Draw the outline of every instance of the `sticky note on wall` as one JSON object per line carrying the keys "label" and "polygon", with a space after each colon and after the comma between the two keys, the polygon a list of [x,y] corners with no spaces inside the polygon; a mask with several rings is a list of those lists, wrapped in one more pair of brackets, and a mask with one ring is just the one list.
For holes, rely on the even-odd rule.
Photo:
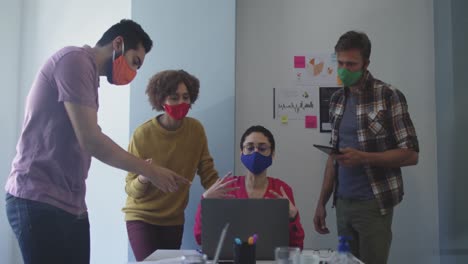
{"label": "sticky note on wall", "polygon": [[305,68],[306,66],[306,61],[305,56],[294,56],[294,68]]}
{"label": "sticky note on wall", "polygon": [[287,115],[283,115],[282,117],[281,115],[281,123],[283,124],[287,124],[288,122],[288,116]]}
{"label": "sticky note on wall", "polygon": [[317,128],[317,116],[305,116],[305,128]]}

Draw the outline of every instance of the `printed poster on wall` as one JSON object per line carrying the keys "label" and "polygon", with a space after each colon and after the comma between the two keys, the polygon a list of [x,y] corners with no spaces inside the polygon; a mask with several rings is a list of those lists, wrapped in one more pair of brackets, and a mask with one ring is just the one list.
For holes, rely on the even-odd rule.
{"label": "printed poster on wall", "polygon": [[303,86],[299,85],[292,88],[285,89],[279,88],[274,88],[274,118],[281,118],[283,123],[288,122],[285,120],[304,120],[305,116],[316,115],[317,110],[313,102],[313,98],[317,93],[317,88],[310,86]]}
{"label": "printed poster on wall", "polygon": [[337,61],[335,53],[315,53],[317,54],[298,55],[293,57],[294,63],[294,71],[296,82],[299,84],[307,85],[326,86],[337,86],[341,85],[341,81],[339,79],[337,75]]}

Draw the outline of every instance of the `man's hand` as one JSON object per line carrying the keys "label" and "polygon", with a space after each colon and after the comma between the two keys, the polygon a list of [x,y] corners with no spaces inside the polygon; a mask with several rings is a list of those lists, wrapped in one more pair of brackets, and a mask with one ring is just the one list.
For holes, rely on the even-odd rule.
{"label": "man's hand", "polygon": [[232,191],[239,189],[239,187],[235,187],[227,188],[227,186],[234,182],[237,179],[229,179],[230,176],[232,176],[232,172],[228,172],[224,177],[220,178],[207,190],[203,193],[203,197],[206,198],[235,198],[235,195],[229,193]]}
{"label": "man's hand", "polygon": [[314,226],[316,231],[321,234],[326,234],[330,233],[329,229],[327,228],[325,219],[327,214],[326,215],[326,210],[324,205],[322,205],[318,204],[316,209],[314,217]]}
{"label": "man's hand", "polygon": [[[146,184],[150,183],[150,180],[146,177],[142,175],[138,175],[138,179],[141,183]],[[145,161],[150,164],[152,164],[152,158],[148,159],[145,160]]]}
{"label": "man's hand", "polygon": [[158,166],[153,165],[150,175],[144,175],[153,185],[159,189],[164,192],[173,192],[177,191],[180,185],[185,184],[191,185],[190,181],[177,174],[171,170]]}
{"label": "man's hand", "polygon": [[332,156],[341,166],[350,167],[352,167],[360,165],[367,163],[366,153],[353,148],[344,148],[339,151],[343,154],[336,154]]}

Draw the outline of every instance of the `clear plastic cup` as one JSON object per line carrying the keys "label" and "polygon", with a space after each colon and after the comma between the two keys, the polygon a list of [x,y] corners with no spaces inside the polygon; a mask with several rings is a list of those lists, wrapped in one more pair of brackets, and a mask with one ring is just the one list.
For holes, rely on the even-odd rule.
{"label": "clear plastic cup", "polygon": [[275,250],[275,259],[277,264],[300,264],[300,252],[301,254],[300,248],[296,247],[277,247]]}
{"label": "clear plastic cup", "polygon": [[319,256],[311,254],[304,254],[304,252],[303,252],[300,257],[300,264],[319,264],[320,259]]}

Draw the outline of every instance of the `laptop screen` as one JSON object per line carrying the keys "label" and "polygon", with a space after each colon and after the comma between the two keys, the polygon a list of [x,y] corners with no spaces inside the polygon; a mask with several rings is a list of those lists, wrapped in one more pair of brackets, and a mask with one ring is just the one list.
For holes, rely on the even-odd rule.
{"label": "laptop screen", "polygon": [[222,230],[226,223],[230,224],[221,250],[219,259],[224,260],[233,260],[233,255],[234,239],[238,238],[246,242],[249,237],[257,233],[256,250],[256,260],[274,260],[274,248],[281,246],[288,246],[289,242],[289,219],[288,215],[289,207],[289,202],[285,199],[202,199],[201,204],[202,242],[202,249],[209,259],[213,259]]}

